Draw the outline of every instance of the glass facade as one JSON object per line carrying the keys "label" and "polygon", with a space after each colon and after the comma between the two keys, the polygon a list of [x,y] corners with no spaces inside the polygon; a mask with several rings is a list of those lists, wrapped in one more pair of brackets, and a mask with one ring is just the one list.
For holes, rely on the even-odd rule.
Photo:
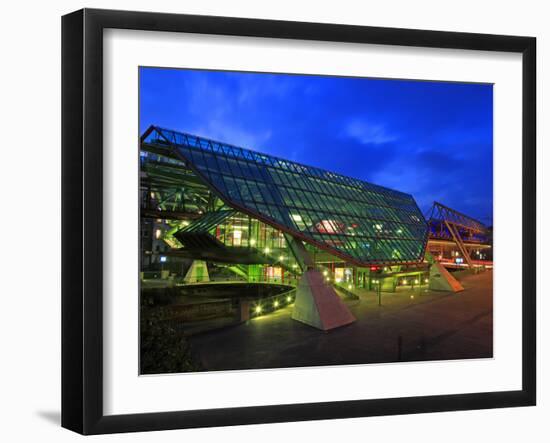
{"label": "glass facade", "polygon": [[422,261],[428,233],[427,226],[423,216],[411,195],[317,168],[195,136],[151,126],[144,135],[143,142],[158,149],[172,150],[191,169],[219,194],[228,206],[246,213],[345,259],[362,265],[391,263],[395,264]]}

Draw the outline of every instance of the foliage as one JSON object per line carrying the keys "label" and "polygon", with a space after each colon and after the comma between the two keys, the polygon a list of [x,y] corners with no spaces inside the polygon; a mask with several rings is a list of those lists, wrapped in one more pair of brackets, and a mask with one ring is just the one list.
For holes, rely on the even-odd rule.
{"label": "foliage", "polygon": [[145,374],[174,373],[200,371],[202,368],[192,354],[190,347],[185,337],[171,326],[165,319],[166,315],[162,309],[154,308],[142,304],[140,319],[140,373]]}

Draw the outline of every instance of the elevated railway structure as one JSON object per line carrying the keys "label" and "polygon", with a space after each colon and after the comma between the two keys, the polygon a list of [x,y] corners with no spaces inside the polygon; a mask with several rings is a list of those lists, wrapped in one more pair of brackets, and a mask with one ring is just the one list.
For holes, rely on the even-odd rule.
{"label": "elevated railway structure", "polygon": [[492,233],[490,229],[477,220],[438,202],[434,202],[427,220],[429,231],[428,251],[434,258],[450,268],[473,268],[485,266],[492,267]]}

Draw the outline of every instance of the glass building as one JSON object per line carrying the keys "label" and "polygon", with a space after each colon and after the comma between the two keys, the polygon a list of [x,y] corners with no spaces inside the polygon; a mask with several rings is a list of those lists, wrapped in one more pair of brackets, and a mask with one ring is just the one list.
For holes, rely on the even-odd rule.
{"label": "glass building", "polygon": [[287,250],[289,238],[299,239],[311,250],[329,255],[356,266],[413,264],[423,262],[428,236],[428,226],[414,199],[411,195],[332,172],[200,137],[152,126],[141,137],[141,167],[152,179],[148,185],[142,185],[142,201],[156,199],[153,205],[142,203],[142,211],[155,206],[158,218],[164,218],[169,213],[186,220],[184,224],[174,224],[171,246],[192,249],[224,247],[233,250],[247,248],[265,254],[276,255],[290,267],[296,266]]}

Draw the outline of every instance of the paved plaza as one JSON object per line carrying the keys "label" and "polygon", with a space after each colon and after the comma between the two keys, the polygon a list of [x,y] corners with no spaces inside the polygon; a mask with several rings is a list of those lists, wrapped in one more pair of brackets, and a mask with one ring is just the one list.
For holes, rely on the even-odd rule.
{"label": "paved plaza", "polygon": [[382,306],[378,306],[378,295],[374,292],[359,293],[360,300],[346,302],[357,321],[350,325],[327,332],[323,332],[291,319],[291,307],[279,310],[272,314],[255,318],[244,324],[195,336],[189,339],[193,351],[206,370],[226,370],[271,368],[409,361],[479,358],[491,358],[493,350],[492,324],[493,320],[492,271],[475,275],[468,275],[460,280],[466,290],[459,293],[434,292],[423,289],[400,288],[396,293],[382,293]]}

